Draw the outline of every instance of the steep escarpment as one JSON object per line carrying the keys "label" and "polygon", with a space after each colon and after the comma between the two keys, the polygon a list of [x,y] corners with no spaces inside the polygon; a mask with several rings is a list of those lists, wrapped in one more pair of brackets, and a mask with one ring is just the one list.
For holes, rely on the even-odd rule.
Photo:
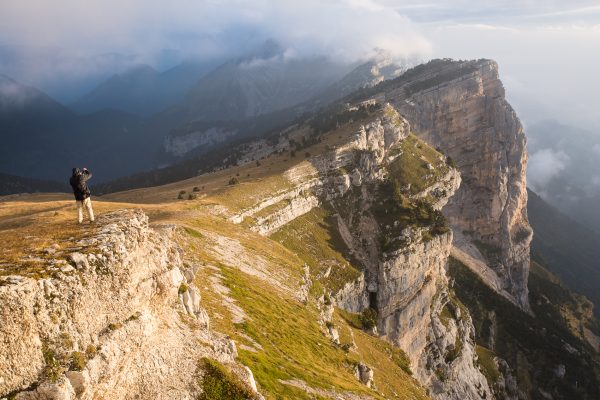
{"label": "steep escarpment", "polygon": [[[8,307],[0,313],[1,368],[12,372],[0,379],[0,393],[25,398],[219,398],[231,381],[241,382],[229,398],[360,399],[597,399],[598,328],[588,300],[569,292],[534,262],[528,281],[530,231],[521,190],[526,159],[521,127],[505,101],[493,62],[453,62],[442,60],[407,72],[402,77],[357,94],[359,101],[327,108],[261,140],[237,146],[209,173],[172,184],[108,196],[96,203],[102,216],[99,225],[83,228],[72,223],[72,204],[65,201],[0,203],[0,230],[7,235],[7,258],[0,263],[0,299]],[[137,202],[153,219],[175,225],[149,227],[144,213],[131,211],[105,212],[123,207],[123,202]],[[55,226],[65,231],[55,236]]]}
{"label": "steep escarpment", "polygon": [[[452,234],[440,210],[460,185],[460,176],[447,158],[412,135],[409,124],[388,104],[370,117],[360,121],[346,141],[285,172],[292,186],[249,207],[233,217],[233,222],[250,224],[250,228],[264,235],[268,235],[296,252],[307,263],[313,283],[318,282],[332,303],[348,312],[360,313],[370,309],[377,315],[374,333],[404,350],[407,354],[416,377],[430,388],[431,394],[445,398],[480,398],[491,393],[486,381],[474,362],[473,328],[467,313],[451,319],[452,323],[440,324],[438,315],[449,301],[445,268],[452,246]],[[321,235],[331,237],[331,246],[318,241]],[[297,246],[299,236],[306,240],[301,247]],[[330,334],[337,339],[337,329],[333,327]]]}
{"label": "steep escarpment", "polygon": [[198,365],[203,356],[226,363],[234,363],[235,345],[223,335],[209,332],[207,314],[200,306],[200,292],[190,284],[198,268],[183,265],[179,250],[173,240],[173,227],[149,228],[147,215],[140,211],[123,210],[101,216],[98,221],[99,227],[89,236],[80,238],[74,249],[49,248],[50,257],[41,263],[36,278],[15,275],[0,277],[0,300],[3,306],[0,315],[1,368],[0,395],[12,394],[16,399],[169,398],[194,398],[200,391],[200,381],[203,371]]}
{"label": "steep escarpment", "polygon": [[498,75],[498,65],[490,60],[463,62],[439,60],[416,68],[386,87],[384,96],[405,116],[419,136],[452,158],[461,172],[463,183],[445,210],[455,232],[454,246],[473,265],[482,260],[489,270],[474,269],[499,291],[503,291],[515,303],[525,310],[529,309],[527,286],[531,232],[527,218],[527,194],[525,180],[527,158],[526,141],[522,126],[514,111],[505,99],[504,89]]}

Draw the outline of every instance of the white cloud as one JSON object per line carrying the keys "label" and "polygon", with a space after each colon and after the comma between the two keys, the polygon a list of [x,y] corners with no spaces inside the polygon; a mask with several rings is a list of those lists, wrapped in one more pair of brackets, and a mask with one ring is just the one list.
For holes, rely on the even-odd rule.
{"label": "white cloud", "polygon": [[536,191],[543,191],[551,180],[559,175],[568,166],[570,159],[568,155],[564,152],[546,148],[532,153],[529,158],[527,175],[529,187]]}
{"label": "white cloud", "polygon": [[136,54],[148,58],[158,50],[165,48],[175,48],[184,52],[212,56],[216,53],[239,52],[241,47],[251,45],[271,37],[300,52],[314,52],[353,59],[369,57],[374,48],[383,46],[395,56],[402,57],[427,54],[431,46],[409,19],[372,0],[327,0],[279,1],[257,0],[253,1],[233,0],[211,1],[175,0],[168,2],[153,0],[123,0],[115,3],[102,0],[26,0],[0,2],[0,34],[3,44],[23,46],[46,46],[96,54],[107,52],[119,52],[125,54]]}
{"label": "white cloud", "polygon": [[[122,0],[117,2],[101,0],[32,0],[12,1],[0,1],[0,71],[20,81],[48,90],[56,96],[67,81],[100,80],[138,64],[147,64],[162,69],[189,58],[198,58],[204,61],[221,60],[248,52],[268,39],[275,39],[287,50],[286,57],[326,55],[340,61],[355,61],[369,58],[382,48],[396,59],[423,59],[431,54],[431,44],[420,32],[418,27],[407,18],[375,0],[299,0],[287,1],[265,0],[175,0],[167,2],[162,0]],[[7,45],[11,48],[11,58],[4,54]]]}
{"label": "white cloud", "polygon": [[3,107],[10,106],[20,106],[29,101],[33,97],[33,92],[24,87],[17,84],[14,81],[7,79],[0,75],[0,111]]}
{"label": "white cloud", "polygon": [[[140,63],[147,63],[160,69],[166,67],[164,49],[173,63],[191,56],[219,60],[248,51],[269,38],[277,39],[287,50],[287,57],[300,57],[308,55],[328,55],[340,61],[364,59],[375,54],[375,48],[382,48],[398,59],[426,59],[431,57],[472,58],[490,58],[498,60],[509,100],[527,123],[553,118],[577,126],[600,126],[600,81],[597,76],[600,65],[600,7],[597,0],[495,0],[491,1],[455,0],[249,0],[122,0],[0,0],[0,72],[35,86],[43,86],[53,79],[83,80],[91,74],[110,74]],[[2,46],[17,46],[19,63],[3,64]]]}

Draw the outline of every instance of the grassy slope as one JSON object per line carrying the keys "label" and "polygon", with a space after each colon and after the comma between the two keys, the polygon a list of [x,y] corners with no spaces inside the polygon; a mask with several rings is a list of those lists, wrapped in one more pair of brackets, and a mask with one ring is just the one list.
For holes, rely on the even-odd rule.
{"label": "grassy slope", "polygon": [[[344,319],[336,317],[335,324],[345,337],[353,336],[358,348],[355,352],[341,346],[333,344],[318,323],[319,313],[314,300],[310,300],[307,305],[301,304],[287,288],[298,289],[300,282],[300,274],[304,261],[275,241],[247,231],[241,225],[233,225],[214,217],[191,223],[195,227],[188,230],[185,245],[188,249],[187,254],[196,262],[204,265],[197,284],[203,292],[203,304],[208,309],[214,329],[225,332],[234,337],[240,346],[238,359],[252,369],[261,391],[269,398],[312,398],[303,391],[281,381],[300,380],[316,390],[361,393],[377,398],[390,398],[417,399],[426,398],[425,393],[402,368],[400,351],[352,326]],[[239,267],[221,255],[218,242],[210,237],[214,232],[241,241],[246,254],[237,254],[238,260],[254,257],[269,261],[267,267],[269,276],[281,275],[282,271],[286,271],[286,275],[280,278],[285,284],[274,285],[251,273],[242,272]],[[366,362],[375,369],[375,382],[380,393],[369,389],[358,382],[354,375],[354,365],[360,361]],[[231,302],[242,309],[245,315],[244,321],[235,321],[227,302]],[[209,283],[216,278],[227,290],[228,301]]]}
{"label": "grassy slope", "polygon": [[[410,184],[410,194],[416,194],[422,191],[434,183],[449,170],[444,157],[438,152],[427,144],[412,134],[410,134],[399,146],[391,151],[392,155],[399,154],[388,167],[391,175],[397,179],[402,188]],[[428,163],[433,168],[429,170]]]}
{"label": "grassy slope", "polygon": [[[297,218],[270,236],[272,239],[280,243],[293,252],[310,267],[311,276],[317,279],[331,291],[337,291],[346,283],[354,280],[360,276],[359,266],[349,258],[346,246],[337,229],[337,222],[336,217],[332,215],[332,211],[327,208],[314,208],[311,212]],[[330,269],[328,277],[322,276]]]}

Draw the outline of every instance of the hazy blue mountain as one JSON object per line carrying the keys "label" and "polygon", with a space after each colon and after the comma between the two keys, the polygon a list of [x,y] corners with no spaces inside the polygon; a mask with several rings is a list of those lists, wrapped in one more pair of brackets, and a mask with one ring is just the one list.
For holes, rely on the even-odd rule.
{"label": "hazy blue mountain", "polygon": [[600,235],[575,221],[544,201],[541,197],[529,190],[528,210],[529,219],[534,231],[534,236],[532,244],[532,253],[539,258],[573,290],[585,295],[596,304],[595,315],[600,315],[600,258]]}
{"label": "hazy blue mountain", "polygon": [[[190,93],[182,104],[163,114],[161,122],[168,120],[187,121],[169,130],[165,143],[165,150],[170,156],[181,157],[193,156],[224,144],[234,137],[256,135],[293,120],[303,114],[313,112],[359,89],[372,86],[386,79],[397,77],[404,69],[384,57],[357,65],[336,64],[325,58],[299,59],[287,60],[284,51],[276,43],[269,41],[254,54],[227,63],[206,75]],[[227,136],[228,140],[215,138],[218,134]]]}
{"label": "hazy blue mountain", "polygon": [[291,107],[308,100],[336,81],[342,78],[352,68],[348,64],[337,62],[325,57],[297,58],[290,55],[274,41],[267,41],[264,45],[244,57],[232,60],[223,64],[203,77],[191,89],[182,103],[174,111],[180,114],[185,121],[200,120],[211,120],[215,121],[247,118]]}
{"label": "hazy blue mountain", "polygon": [[12,131],[16,133],[25,131],[26,129],[40,125],[42,126],[71,117],[73,115],[67,108],[44,93],[32,87],[20,84],[9,77],[5,75],[0,74],[0,121],[5,132]]}
{"label": "hazy blue mountain", "polygon": [[402,74],[406,69],[406,65],[398,65],[387,58],[383,57],[376,60],[370,60],[364,63],[358,65],[343,77],[326,88],[313,99],[313,107],[326,105],[355,91],[362,88],[373,86],[385,80],[395,78]]}
{"label": "hazy blue mountain", "polygon": [[47,181],[22,177],[0,173],[0,195],[5,195],[17,193],[57,192],[62,192],[69,191],[70,189],[66,182],[61,184],[61,183],[53,181]]}
{"label": "hazy blue mountain", "polygon": [[96,171],[96,180],[111,179],[148,165],[143,154],[136,153],[133,149],[136,142],[140,142],[138,135],[142,132],[139,118],[129,114],[112,110],[107,110],[84,116],[78,116],[44,93],[34,88],[21,84],[3,75],[0,79],[0,129],[0,172],[7,174],[40,179],[45,179],[62,181],[68,175],[73,166],[87,166]]}
{"label": "hazy blue mountain", "polygon": [[[204,75],[198,63],[185,63],[162,73],[143,65],[107,80],[73,106],[84,115],[76,114],[41,91],[18,83],[5,76],[0,105],[4,108],[0,117],[4,129],[0,134],[4,144],[0,152],[0,172],[33,178],[61,180],[72,166],[88,166],[96,171],[96,182],[108,181],[140,171],[145,171],[177,162],[182,156],[165,153],[166,138],[181,137],[216,128],[236,131],[228,140],[218,142],[221,147],[237,137],[257,137],[287,124],[307,112],[311,112],[359,88],[372,85],[398,73],[398,66],[380,61],[358,65],[335,62],[325,57],[299,58],[289,54],[274,41],[266,41],[264,45],[243,56],[224,63]],[[188,140],[190,152],[182,157],[196,156],[211,150],[212,146],[198,146]],[[166,109],[143,119],[134,114],[146,115],[161,107]]]}
{"label": "hazy blue mountain", "polygon": [[147,65],[139,65],[121,74],[114,75],[72,104],[70,108],[80,113],[88,113],[106,109],[115,109],[142,116],[147,116],[165,109],[182,100],[188,91],[213,65],[212,63],[205,63],[190,61],[176,66],[161,73]]}

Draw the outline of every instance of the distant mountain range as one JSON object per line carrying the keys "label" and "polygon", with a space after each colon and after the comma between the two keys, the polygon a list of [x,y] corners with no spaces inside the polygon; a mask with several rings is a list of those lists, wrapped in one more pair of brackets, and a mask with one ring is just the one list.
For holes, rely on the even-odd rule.
{"label": "distant mountain range", "polygon": [[90,92],[68,106],[73,110],[79,113],[85,114],[107,109],[114,109],[142,116],[147,116],[163,110],[175,104],[183,99],[185,95],[196,82],[214,66],[212,63],[186,62],[164,72],[160,73],[148,65],[140,65],[121,74],[115,75],[103,82]]}
{"label": "distant mountain range", "polygon": [[0,196],[18,193],[55,192],[63,192],[71,190],[66,183],[62,184],[58,182],[33,179],[10,175],[0,173]]}
{"label": "distant mountain range", "polygon": [[229,139],[263,133],[293,120],[303,114],[313,112],[361,88],[373,86],[384,80],[399,76],[406,68],[384,58],[350,66],[333,63],[322,57],[306,60],[285,61],[283,51],[272,48],[268,51],[261,51],[269,58],[248,57],[225,64],[203,78],[190,92],[184,101],[161,115],[161,121],[187,121],[169,130],[165,143],[165,149],[169,156],[175,156],[175,160],[211,150],[207,143],[221,143],[214,136],[218,131],[221,139]]}
{"label": "distant mountain range", "polygon": [[8,174],[47,180],[60,180],[69,174],[73,166],[93,166],[104,176],[117,176],[135,164],[136,157],[131,155],[130,140],[134,132],[139,132],[141,120],[137,117],[118,111],[107,110],[83,116],[79,116],[37,89],[20,84],[5,76],[0,76],[0,138],[2,142],[0,149],[0,171]]}
{"label": "distant mountain range", "polygon": [[[199,63],[186,63],[161,73],[148,66],[140,66],[125,73],[111,77],[68,108],[38,89],[21,84],[6,76],[0,76],[0,122],[3,128],[0,135],[3,145],[0,149],[0,173],[46,180],[62,180],[73,166],[87,166],[95,171],[95,179],[98,183],[178,162],[187,157],[205,153],[238,137],[263,134],[291,122],[303,113],[313,111],[359,88],[371,85],[401,72],[402,68],[385,60],[370,61],[360,65],[337,62],[324,57],[299,58],[289,54],[274,41],[267,41],[264,45],[242,57],[230,60],[212,69],[210,65]],[[183,139],[183,153],[170,152],[168,144]],[[203,136],[205,131],[217,132],[215,141],[207,141]]]}

